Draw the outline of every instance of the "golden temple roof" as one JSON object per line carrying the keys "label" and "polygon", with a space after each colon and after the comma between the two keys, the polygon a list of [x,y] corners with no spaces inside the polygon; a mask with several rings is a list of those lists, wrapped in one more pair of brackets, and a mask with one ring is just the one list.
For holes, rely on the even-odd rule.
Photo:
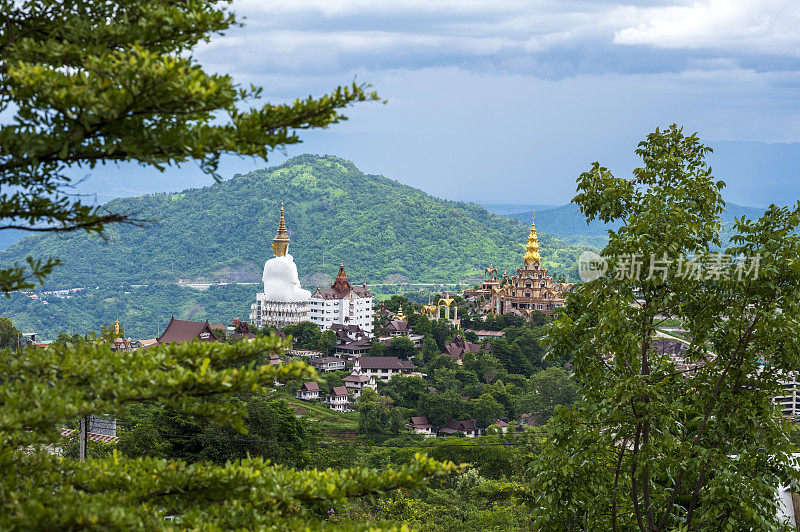
{"label": "golden temple roof", "polygon": [[538,266],[541,260],[539,249],[538,239],[535,227],[535,212],[534,215],[526,247],[526,251],[524,257],[524,261],[525,265],[536,265]]}
{"label": "golden temple roof", "polygon": [[287,254],[288,247],[290,240],[286,230],[284,216],[284,207],[282,203],[281,207],[279,227],[277,235],[273,240],[272,246],[275,257],[281,257]]}

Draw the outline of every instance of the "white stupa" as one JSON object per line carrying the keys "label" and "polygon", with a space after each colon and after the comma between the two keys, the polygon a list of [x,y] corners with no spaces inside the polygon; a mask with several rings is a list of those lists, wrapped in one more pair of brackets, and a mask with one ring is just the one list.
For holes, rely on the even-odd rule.
{"label": "white stupa", "polygon": [[309,320],[309,300],[311,295],[309,291],[302,289],[296,267],[292,255],[288,254],[289,237],[286,231],[284,217],[284,209],[282,204],[278,232],[272,243],[274,258],[266,261],[263,274],[264,292],[256,295],[257,301],[251,307],[250,321],[260,327],[271,325],[279,327]]}

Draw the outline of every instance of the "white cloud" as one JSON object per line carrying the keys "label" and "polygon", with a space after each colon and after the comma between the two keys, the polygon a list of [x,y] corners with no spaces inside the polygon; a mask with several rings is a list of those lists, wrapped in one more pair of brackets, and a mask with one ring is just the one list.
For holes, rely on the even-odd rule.
{"label": "white cloud", "polygon": [[643,20],[637,25],[620,29],[615,33],[614,42],[618,44],[634,44],[677,49],[700,48],[752,53],[798,56],[800,51],[800,3],[795,0],[703,0],[688,6],[673,6],[636,10]]}

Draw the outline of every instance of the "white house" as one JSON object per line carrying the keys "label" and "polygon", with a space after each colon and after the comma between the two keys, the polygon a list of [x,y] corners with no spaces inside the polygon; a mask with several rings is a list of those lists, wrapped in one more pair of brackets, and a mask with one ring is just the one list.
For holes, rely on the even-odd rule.
{"label": "white house", "polygon": [[351,412],[350,406],[349,395],[347,388],[343,386],[333,388],[330,394],[327,394],[324,401],[330,409],[340,412]]}
{"label": "white house", "polygon": [[363,390],[367,388],[377,391],[377,384],[375,376],[369,376],[363,373],[358,365],[357,360],[354,369],[352,373],[343,379],[344,385],[353,396],[354,398],[358,398]]}
{"label": "white house", "polygon": [[296,393],[296,398],[303,400],[318,400],[320,392],[321,391],[318,383],[313,381],[303,383]]}
{"label": "white house", "polygon": [[309,300],[309,319],[323,330],[331,329],[334,324],[357,326],[371,336],[373,329],[374,310],[373,305],[373,297],[365,285],[353,287],[349,282],[342,263],[335,281],[331,288],[317,288]]}
{"label": "white house", "polygon": [[358,368],[364,374],[368,376],[372,376],[384,382],[388,382],[394,375],[401,374],[410,374],[416,369],[412,362],[399,359],[396,357],[376,357],[362,356],[356,360],[354,367],[354,371]]}
{"label": "white house", "polygon": [[339,371],[345,369],[345,360],[337,357],[321,357],[321,358],[310,359],[310,364],[316,369],[327,372],[330,371]]}
{"label": "white house", "polygon": [[411,422],[407,425],[415,434],[419,434],[425,436],[426,438],[435,436],[435,431],[433,425],[430,424],[426,416],[416,416],[411,418]]}

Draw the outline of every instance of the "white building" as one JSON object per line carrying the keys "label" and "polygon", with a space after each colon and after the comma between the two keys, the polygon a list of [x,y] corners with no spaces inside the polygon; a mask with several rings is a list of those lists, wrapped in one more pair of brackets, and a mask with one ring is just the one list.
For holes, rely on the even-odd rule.
{"label": "white building", "polygon": [[784,390],[782,394],[773,398],[773,400],[779,407],[784,415],[796,418],[800,416],[800,373],[792,370],[785,378],[781,380],[781,385]]}
{"label": "white building", "polygon": [[350,407],[349,392],[345,386],[338,387],[333,387],[330,394],[326,394],[324,402],[332,410],[340,412],[349,412],[353,410]]}
{"label": "white building", "polygon": [[250,321],[259,327],[270,325],[280,327],[309,320],[309,299],[311,295],[309,291],[302,289],[300,284],[296,266],[291,255],[287,253],[289,241],[284,219],[284,210],[282,204],[278,233],[272,243],[274,257],[265,263],[263,275],[264,292],[257,294],[255,303],[251,305]]}
{"label": "white building", "polygon": [[314,381],[303,383],[296,393],[296,398],[304,400],[318,400],[321,391],[318,383]]}
{"label": "white building", "polygon": [[354,365],[354,372],[359,372],[369,377],[373,377],[384,382],[388,382],[395,375],[411,375],[416,369],[411,361],[401,360],[396,357],[379,357],[361,356],[356,361]]}
{"label": "white building", "polygon": [[352,287],[349,282],[342,262],[335,283],[329,288],[325,289],[319,288],[311,295],[310,304],[310,320],[324,330],[329,329],[335,324],[346,325],[355,325],[371,336],[373,329],[373,322],[374,312],[372,295],[365,285]]}
{"label": "white building", "polygon": [[363,390],[367,388],[377,391],[377,383],[375,377],[366,375],[362,373],[357,361],[352,373],[343,379],[343,383],[351,395],[356,399],[358,398]]}

